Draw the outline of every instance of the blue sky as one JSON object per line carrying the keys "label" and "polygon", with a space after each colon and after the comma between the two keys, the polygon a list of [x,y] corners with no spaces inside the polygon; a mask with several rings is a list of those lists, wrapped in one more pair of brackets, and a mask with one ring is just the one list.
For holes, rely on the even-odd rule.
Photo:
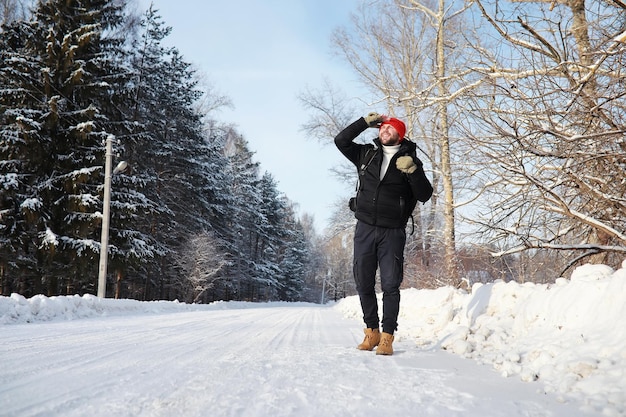
{"label": "blue sky", "polygon": [[[235,109],[225,109],[216,115],[220,121],[234,124],[247,141],[262,169],[271,173],[278,183],[279,190],[299,205],[299,211],[314,215],[318,232],[325,227],[333,205],[340,197],[349,197],[353,187],[332,177],[330,168],[345,161],[333,145],[325,145],[306,137],[300,127],[310,118],[296,97],[307,87],[318,89],[326,76],[334,85],[345,87],[347,95],[358,95],[356,76],[346,64],[331,54],[330,37],[334,28],[349,25],[351,12],[355,12],[359,0],[239,0],[235,1],[179,0],[154,0],[153,4],[167,25],[173,28],[167,44],[177,47],[187,61],[193,63],[198,71],[203,73],[216,90],[232,100]],[[140,0],[146,8],[149,0]]]}

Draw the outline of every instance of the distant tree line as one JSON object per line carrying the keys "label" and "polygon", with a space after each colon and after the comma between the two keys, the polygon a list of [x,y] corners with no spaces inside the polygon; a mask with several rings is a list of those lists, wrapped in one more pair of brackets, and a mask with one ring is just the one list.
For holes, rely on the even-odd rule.
{"label": "distant tree line", "polygon": [[270,173],[261,173],[244,138],[232,128],[212,120],[208,111],[228,103],[228,99],[215,94],[203,95],[193,70],[176,49],[162,45],[170,30],[152,7],[140,17],[126,11],[124,2],[103,0],[39,0],[29,17],[4,18],[0,38],[0,291],[3,296],[15,292],[27,296],[96,293],[103,206],[105,139],[114,137],[114,159],[128,161],[131,171],[112,176],[112,185],[107,296],[145,300],[163,299],[199,302],[218,300],[302,300],[318,292],[304,280],[314,275],[309,271],[311,224],[303,224],[296,216],[292,203],[279,190]]}

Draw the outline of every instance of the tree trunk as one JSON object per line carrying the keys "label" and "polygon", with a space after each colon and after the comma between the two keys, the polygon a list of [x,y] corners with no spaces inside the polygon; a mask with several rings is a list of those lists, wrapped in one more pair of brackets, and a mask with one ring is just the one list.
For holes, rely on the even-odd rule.
{"label": "tree trunk", "polygon": [[121,287],[122,275],[121,271],[117,270],[116,273],[115,295],[115,299],[119,299],[121,294]]}
{"label": "tree trunk", "polygon": [[[443,207],[444,215],[444,270],[449,285],[457,286],[459,282],[455,245],[455,223],[454,198],[451,162],[449,138],[449,128],[447,102],[442,100],[439,105],[439,136],[441,152],[441,166],[444,197]],[[445,39],[444,30],[444,26],[445,0],[439,0],[438,26],[436,44],[436,63],[438,95],[445,98],[448,94],[445,83],[446,65],[444,43]]]}

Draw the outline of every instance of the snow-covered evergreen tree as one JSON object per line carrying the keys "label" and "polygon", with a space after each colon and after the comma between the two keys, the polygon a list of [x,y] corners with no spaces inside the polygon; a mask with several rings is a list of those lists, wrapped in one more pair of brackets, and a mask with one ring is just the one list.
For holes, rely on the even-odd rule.
{"label": "snow-covered evergreen tree", "polygon": [[254,236],[255,253],[259,254],[257,262],[257,280],[265,290],[269,286],[268,297],[274,298],[278,290],[284,284],[280,282],[281,274],[280,261],[281,246],[287,233],[283,227],[283,222],[286,215],[286,205],[278,190],[276,181],[270,173],[265,172],[260,179],[258,189],[260,196],[260,205],[256,207],[260,216],[259,221],[251,231]]}
{"label": "snow-covered evergreen tree", "polygon": [[253,160],[254,153],[250,151],[246,140],[232,129],[229,133],[227,145],[227,155],[230,160],[228,167],[228,174],[230,185],[233,195],[233,204],[230,209],[229,224],[230,234],[227,240],[232,243],[229,251],[232,255],[232,265],[229,272],[232,297],[236,299],[255,299],[257,288],[255,283],[257,276],[257,266],[260,255],[257,251],[255,227],[262,222],[261,214],[258,210],[261,204],[261,197],[258,191],[259,177],[259,164]]}
{"label": "snow-covered evergreen tree", "polygon": [[300,222],[295,219],[295,213],[291,212],[289,216],[285,217],[281,229],[284,230],[285,236],[281,246],[281,254],[279,267],[280,271],[280,282],[279,299],[287,301],[297,301],[302,300],[304,293],[306,269],[307,265],[310,261],[310,254],[307,250],[307,244],[303,228]]}
{"label": "snow-covered evergreen tree", "polygon": [[[29,23],[18,22],[1,36],[9,46],[13,59],[6,61],[3,82],[14,84],[13,91],[22,91],[25,101],[8,100],[1,116],[9,122],[3,129],[3,138],[28,137],[30,151],[29,163],[37,167],[34,174],[21,170],[20,175],[30,175],[30,189],[13,204],[23,208],[20,215],[36,228],[37,236],[29,239],[34,247],[26,256],[35,256],[37,273],[48,283],[48,292],[57,293],[61,284],[56,281],[60,276],[68,281],[62,283],[65,292],[81,292],[92,290],[97,276],[97,256],[99,249],[102,171],[104,156],[103,142],[108,135],[124,137],[128,132],[123,112],[128,71],[124,64],[123,38],[111,36],[123,20],[122,4],[103,0],[86,1],[53,1],[39,2]],[[21,75],[21,65],[28,65],[27,75]],[[23,38],[22,44],[14,41]]]}
{"label": "snow-covered evergreen tree", "polygon": [[141,23],[142,31],[138,40],[134,43],[132,93],[135,103],[132,113],[137,128],[136,133],[126,147],[126,151],[136,167],[134,175],[146,184],[146,196],[154,202],[152,211],[140,221],[141,227],[160,243],[158,256],[146,266],[148,292],[158,288],[169,288],[171,279],[179,273],[174,268],[175,263],[163,261],[169,257],[176,257],[182,242],[209,231],[224,223],[222,218],[230,201],[228,187],[224,177],[228,161],[223,152],[223,140],[218,132],[205,132],[201,121],[202,117],[194,108],[194,103],[202,94],[197,88],[191,65],[185,61],[176,48],[163,46],[163,40],[170,34],[171,28],[165,26],[155,9],[151,6],[146,12]]}
{"label": "snow-covered evergreen tree", "polygon": [[50,260],[39,253],[41,242],[39,233],[46,230],[45,223],[48,216],[43,210],[43,202],[38,189],[38,182],[44,173],[50,151],[50,139],[43,131],[45,125],[47,108],[40,103],[42,84],[39,74],[42,66],[39,56],[25,52],[26,44],[34,35],[30,25],[24,22],[15,22],[0,33],[0,252],[0,275],[4,295],[13,291],[27,294],[41,289],[41,266]]}

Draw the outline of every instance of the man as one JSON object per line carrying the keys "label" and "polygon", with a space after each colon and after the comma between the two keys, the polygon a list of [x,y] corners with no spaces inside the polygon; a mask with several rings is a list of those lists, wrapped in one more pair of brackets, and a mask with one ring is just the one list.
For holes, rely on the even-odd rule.
{"label": "man", "polygon": [[[370,113],[349,125],[335,137],[336,147],[358,168],[359,182],[356,198],[352,200],[350,205],[357,219],[354,237],[354,249],[353,272],[366,326],[364,342],[358,345],[358,349],[370,351],[377,347],[376,354],[393,355],[392,345],[397,324],[400,300],[400,287],[403,277],[403,254],[406,241],[405,227],[418,201],[425,202],[430,199],[433,189],[423,170],[422,162],[416,157],[416,144],[403,138],[407,129],[401,120]],[[379,329],[378,305],[375,290],[376,268],[380,268],[381,286],[383,294],[382,334]],[[378,138],[374,139],[374,144],[357,144],[353,140],[369,127],[379,127]]]}

